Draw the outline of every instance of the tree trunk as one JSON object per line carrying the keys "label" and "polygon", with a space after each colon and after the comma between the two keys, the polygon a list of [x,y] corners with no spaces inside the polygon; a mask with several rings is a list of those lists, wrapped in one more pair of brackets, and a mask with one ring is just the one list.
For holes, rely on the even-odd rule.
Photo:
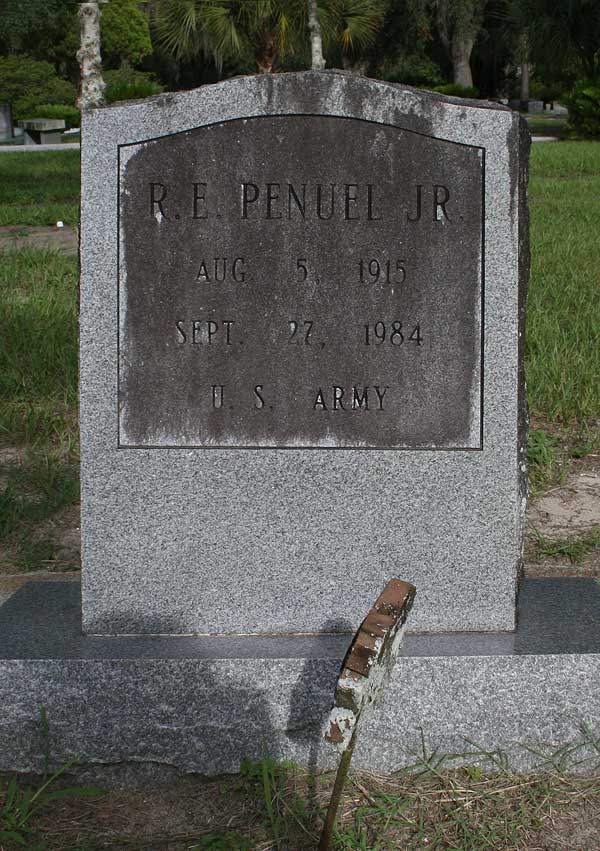
{"label": "tree trunk", "polygon": [[453,68],[453,77],[454,83],[466,87],[473,87],[473,81],[470,63],[470,58],[474,44],[474,39],[455,36],[452,42],[451,51],[451,57]]}
{"label": "tree trunk", "polygon": [[93,2],[84,2],[80,4],[78,13],[80,22],[80,48],[77,53],[77,57],[80,67],[80,89],[77,103],[81,110],[103,106],[105,86],[102,74],[102,68],[100,48],[100,15],[99,2],[105,2],[105,0],[97,0]]}
{"label": "tree trunk", "polygon": [[311,68],[318,71],[324,70],[326,63],[323,54],[322,36],[320,23],[317,4],[317,0],[308,0],[308,25],[310,34],[311,48]]}
{"label": "tree trunk", "polygon": [[522,111],[527,111],[530,97],[530,64],[525,60],[521,65],[520,92],[520,107]]}
{"label": "tree trunk", "polygon": [[272,73],[275,62],[277,58],[277,35],[273,32],[268,32],[262,34],[258,51],[255,59],[259,74],[268,73]]}

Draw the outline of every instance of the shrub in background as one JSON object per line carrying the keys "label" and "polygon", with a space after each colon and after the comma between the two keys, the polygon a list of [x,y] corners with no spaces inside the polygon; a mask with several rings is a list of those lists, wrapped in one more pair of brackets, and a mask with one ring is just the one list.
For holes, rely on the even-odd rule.
{"label": "shrub in background", "polygon": [[388,81],[425,88],[431,88],[444,84],[444,78],[438,65],[421,52],[413,55],[403,56],[392,63],[383,65],[378,74],[380,78]]}
{"label": "shrub in background", "polygon": [[53,66],[47,62],[34,60],[24,55],[0,56],[0,102],[10,102],[14,120],[37,116],[37,107],[46,104],[74,106],[76,94],[75,87],[71,82],[58,76]]}
{"label": "shrub in background", "polygon": [[445,95],[469,99],[474,98],[478,98],[479,94],[477,89],[473,87],[468,87],[453,83],[452,83],[434,87],[434,91]]}
{"label": "shrub in background", "polygon": [[128,67],[124,67],[119,69],[106,71],[104,75],[106,86],[105,98],[107,103],[133,99],[140,99],[161,93],[163,90],[150,73],[138,71]]}
{"label": "shrub in background", "polygon": [[558,84],[548,84],[541,80],[535,79],[531,81],[530,88],[530,99],[535,100],[540,100],[546,102],[553,102],[560,99],[562,91]]}
{"label": "shrub in background", "polygon": [[568,118],[568,126],[579,136],[600,138],[600,79],[598,80],[582,80],[575,85],[566,102],[569,111]]}
{"label": "shrub in background", "polygon": [[103,7],[100,21],[102,50],[103,61],[105,65],[135,65],[141,62],[144,58],[152,53],[152,46],[147,14],[141,9],[138,0],[112,0]]}
{"label": "shrub in background", "polygon": [[73,106],[60,104],[46,104],[34,107],[30,115],[25,117],[30,118],[62,119],[65,121],[66,129],[74,128],[80,126],[80,113],[79,109]]}

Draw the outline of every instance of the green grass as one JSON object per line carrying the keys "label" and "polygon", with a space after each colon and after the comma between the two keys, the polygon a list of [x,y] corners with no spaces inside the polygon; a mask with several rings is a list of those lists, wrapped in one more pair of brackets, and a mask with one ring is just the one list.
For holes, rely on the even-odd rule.
{"label": "green grass", "polygon": [[76,419],[78,363],[77,340],[77,296],[78,272],[76,260],[50,250],[24,249],[4,253],[0,265],[0,391],[0,444],[24,446],[52,446],[69,454],[76,445]]}
{"label": "green grass", "polygon": [[[487,753],[474,746],[471,753],[453,756],[424,751],[420,762],[387,778],[351,773],[333,844],[334,851],[393,851],[400,848],[410,851],[441,851],[452,848],[468,851],[480,851],[485,848],[506,851],[536,847],[535,838],[550,818],[579,796],[600,794],[599,777],[573,778],[566,774],[568,767],[586,753],[591,769],[598,766],[597,742],[584,740],[552,754],[538,754],[539,768],[535,774],[516,776],[509,770],[507,756],[500,752]],[[245,771],[246,782],[255,786],[260,808],[267,817],[264,824],[266,836],[275,840],[272,845],[255,843],[257,848],[314,849],[331,789],[331,777],[323,776],[315,779],[315,798],[311,800],[309,778],[292,765],[276,765],[269,761],[266,771],[275,779],[265,788],[258,771]],[[465,758],[475,761],[456,768]],[[278,821],[274,832],[272,812]]]}
{"label": "green grass", "polygon": [[49,453],[29,454],[26,464],[13,465],[7,468],[5,488],[0,492],[0,542],[26,521],[33,523],[43,520],[64,506],[75,503],[78,498],[78,481],[76,470],[71,467],[61,458]]}
{"label": "green grass", "polygon": [[600,241],[597,236],[600,217],[600,143],[565,142],[560,144],[534,145],[532,149],[530,186],[532,269],[528,304],[526,350],[526,370],[529,402],[533,414],[555,423],[569,423],[597,431],[600,412]]}
{"label": "green grass", "polygon": [[77,320],[76,309],[78,273],[76,260],[51,251],[30,250],[5,252],[0,263],[0,327],[3,344],[0,350],[0,400],[27,404],[38,398],[59,403],[75,404],[77,376]]}
{"label": "green grass", "polygon": [[551,487],[564,482],[570,466],[570,457],[559,435],[549,433],[543,429],[531,429],[528,434],[528,464],[529,482],[532,496],[536,496]]}
{"label": "green grass", "polygon": [[77,501],[79,497],[77,454],[77,264],[75,260],[52,251],[22,250],[4,253],[0,267],[0,445],[26,447],[21,464],[16,464],[12,459],[0,466],[0,567],[18,567],[26,571],[55,565],[55,548],[52,538],[38,529],[60,509]]}
{"label": "green grass", "polygon": [[72,226],[78,226],[79,212],[79,151],[73,149],[64,151],[51,151],[36,153],[13,152],[0,154],[0,225],[54,225],[59,219]]}
{"label": "green grass", "polygon": [[528,558],[533,561],[541,561],[546,558],[553,557],[567,557],[572,564],[582,564],[585,556],[600,546],[600,525],[596,525],[589,532],[574,537],[558,539],[551,539],[544,536],[534,527],[535,543],[533,548],[528,554]]}
{"label": "green grass", "polygon": [[73,569],[76,565],[62,563],[52,530],[45,527],[46,522],[64,507],[75,504],[79,498],[79,471],[76,455],[57,454],[50,449],[26,452],[21,464],[9,464],[0,469],[2,480],[0,487],[0,568],[18,568],[24,571]]}
{"label": "green grass", "polygon": [[255,844],[251,839],[245,838],[239,833],[228,832],[225,834],[209,834],[202,838],[199,843],[189,846],[189,851],[254,851]]}
{"label": "green grass", "polygon": [[37,784],[25,784],[19,776],[13,775],[3,791],[0,810],[0,849],[26,848],[30,851],[44,851],[46,844],[34,838],[35,823],[41,811],[69,798],[98,797],[105,793],[97,787],[67,787],[57,788],[57,784],[75,763],[74,759],[60,767],[57,771],[50,773],[49,724],[45,706],[40,708],[42,735],[45,747],[44,758],[44,773]]}

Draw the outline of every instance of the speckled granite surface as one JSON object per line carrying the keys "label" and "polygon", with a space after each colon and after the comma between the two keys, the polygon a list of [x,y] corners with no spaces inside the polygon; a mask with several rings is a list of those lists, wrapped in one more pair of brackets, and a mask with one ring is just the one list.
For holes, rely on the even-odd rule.
{"label": "speckled granite surface", "polygon": [[[179,772],[217,773],[236,770],[243,758],[258,759],[266,752],[308,764],[330,765],[333,755],[320,740],[321,729],[329,710],[339,666],[349,640],[349,635],[230,638],[101,638],[83,637],[78,626],[80,614],[77,583],[31,584],[15,593],[0,609],[0,769],[41,769],[44,750],[39,719],[42,704],[50,719],[52,757],[58,765],[77,755],[83,767],[121,766],[124,770],[157,779]],[[515,768],[526,769],[534,758],[524,746],[552,749],[580,737],[582,723],[595,730],[600,710],[600,587],[591,580],[526,580],[521,597],[518,631],[514,634],[409,636],[386,695],[364,731],[355,764],[388,771],[416,761],[423,733],[429,748],[462,753],[470,747],[467,740],[488,749],[505,749]]]}
{"label": "speckled granite surface", "polygon": [[[335,71],[243,77],[194,90],[88,112],[82,121],[81,318],[81,407],[83,611],[85,629],[89,634],[318,632],[329,625],[354,627],[392,574],[414,583],[419,588],[412,626],[428,631],[512,629],[524,506],[522,387],[519,365],[527,260],[526,174],[528,138],[519,132],[519,115],[496,105],[455,100]],[[127,319],[118,301],[118,158],[124,146],[242,118],[310,114],[366,122],[433,139],[439,152],[460,146],[484,153],[484,233],[483,422],[482,449],[461,450],[160,448],[119,447],[118,329]],[[423,182],[437,183],[435,157],[423,171]],[[430,243],[416,243],[410,250],[427,251]],[[421,179],[416,163],[412,180]]]}

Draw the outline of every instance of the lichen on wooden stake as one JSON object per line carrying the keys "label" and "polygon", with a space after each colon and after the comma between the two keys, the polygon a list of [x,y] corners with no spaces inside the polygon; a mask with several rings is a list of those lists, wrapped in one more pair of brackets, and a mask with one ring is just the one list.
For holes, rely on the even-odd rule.
{"label": "lichen on wooden stake", "polygon": [[406,620],[414,600],[416,589],[409,583],[394,579],[389,582],[361,625],[345,657],[335,691],[334,707],[331,711],[326,739],[343,751],[347,748],[359,719],[363,720],[385,689],[400,650]]}

